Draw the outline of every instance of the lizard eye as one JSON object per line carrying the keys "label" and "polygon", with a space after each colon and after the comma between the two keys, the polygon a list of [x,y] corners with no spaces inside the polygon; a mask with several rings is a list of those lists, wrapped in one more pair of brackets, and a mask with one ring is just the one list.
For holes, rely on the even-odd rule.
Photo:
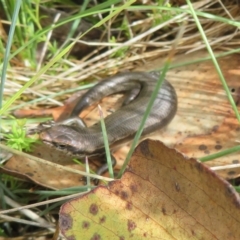
{"label": "lizard eye", "polygon": [[56,144],[56,147],[60,149],[66,149],[67,145],[61,144]]}

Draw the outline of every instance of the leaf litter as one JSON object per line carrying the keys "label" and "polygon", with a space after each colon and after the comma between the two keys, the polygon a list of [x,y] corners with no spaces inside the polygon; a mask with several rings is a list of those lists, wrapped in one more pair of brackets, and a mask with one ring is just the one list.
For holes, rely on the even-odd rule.
{"label": "leaf litter", "polygon": [[60,216],[59,223],[62,234],[68,239],[109,239],[113,240],[126,239],[163,239],[167,240],[172,239],[221,239],[236,240],[240,238],[240,200],[239,196],[231,185],[197,160],[192,158],[188,158],[175,150],[167,147],[162,142],[151,140],[144,140],[136,149],[133,155],[128,168],[121,180],[112,181],[108,186],[100,186],[88,193],[80,197],[74,199],[62,205],[60,212]]}

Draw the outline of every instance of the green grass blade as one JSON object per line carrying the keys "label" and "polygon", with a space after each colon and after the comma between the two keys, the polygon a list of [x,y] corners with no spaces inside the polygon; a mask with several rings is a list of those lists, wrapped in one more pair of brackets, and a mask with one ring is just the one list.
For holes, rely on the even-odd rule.
{"label": "green grass blade", "polygon": [[15,6],[11,24],[9,34],[5,52],[3,64],[2,68],[1,79],[0,97],[0,108],[2,108],[3,98],[3,94],[6,77],[7,70],[9,59],[10,51],[12,43],[14,32],[16,25],[17,20],[18,18],[18,14],[20,9],[21,3],[22,1],[20,0],[18,1],[17,1]]}
{"label": "green grass blade", "polygon": [[239,122],[240,122],[240,116],[237,107],[231,94],[228,88],[227,84],[225,80],[222,72],[219,65],[218,64],[216,57],[215,57],[211,47],[206,36],[199,20],[194,10],[190,0],[187,0],[188,5],[190,9],[192,15],[199,30],[208,51],[211,57],[216,69],[222,84],[227,95],[229,101],[232,107]]}
{"label": "green grass blade", "polygon": [[10,108],[9,110],[12,111],[18,109],[20,109],[27,106],[28,105],[36,104],[38,102],[42,101],[46,99],[52,99],[58,96],[65,95],[63,94],[71,93],[84,90],[91,88],[96,84],[94,83],[89,83],[91,84],[86,84],[73,89],[69,89],[54,93],[46,96],[40,97],[30,101],[21,103],[16,106]]}
{"label": "green grass blade", "polygon": [[39,70],[34,77],[33,77],[15,94],[6,102],[0,110],[0,115],[4,113],[13,103],[17,98],[19,98],[22,93],[28,88],[43,74],[55,63],[63,57],[71,48],[74,44],[76,42],[74,42],[67,47],[54,58],[46,64],[43,68]]}
{"label": "green grass blade", "polygon": [[219,152],[217,153],[212,154],[205,157],[200,158],[199,160],[202,162],[206,162],[214,159],[219,158],[226,155],[234,153],[240,151],[240,146],[236,146]]}
{"label": "green grass blade", "polygon": [[[79,18],[75,20],[72,25],[72,28],[71,28],[67,37],[67,39],[72,37],[74,34],[77,28],[81,22],[81,18]],[[90,1],[91,0],[85,0],[82,5],[79,11],[79,14],[83,13],[86,9]]]}
{"label": "green grass blade", "polygon": [[[172,65],[168,68],[170,69],[177,68],[183,66],[185,66],[193,64],[202,62],[207,61],[212,59],[212,57],[210,56],[206,57],[205,57],[190,61],[186,62],[179,63],[175,64],[170,64]],[[230,50],[229,51],[222,53],[217,54],[216,53],[215,58],[219,58],[234,54],[234,53],[238,53],[240,52],[240,48],[236,49]],[[159,70],[161,70],[160,68]]]}
{"label": "green grass blade", "polygon": [[143,117],[138,130],[135,136],[132,144],[130,149],[128,153],[125,161],[120,171],[119,170],[118,178],[120,178],[129,162],[133,152],[139,140],[141,135],[146,121],[150,113],[155,100],[163,82],[167,71],[169,67],[170,63],[170,61],[166,61],[166,62],[160,76],[159,80],[158,80],[154,90],[149,101],[146,111]]}
{"label": "green grass blade", "polygon": [[112,164],[111,154],[110,151],[108,139],[107,132],[105,124],[103,115],[102,110],[99,104],[98,106],[100,118],[101,127],[103,136],[104,143],[106,156],[107,162],[108,164],[109,174],[111,178],[114,178],[114,174]]}
{"label": "green grass blade", "polygon": [[114,17],[115,15],[119,13],[123,10],[127,8],[133,3],[137,0],[131,0],[129,1],[128,1],[120,7],[117,7],[116,10],[115,8],[113,12],[106,17],[100,21],[98,22],[100,23],[95,24],[95,27],[99,27],[100,26],[110,19]]}

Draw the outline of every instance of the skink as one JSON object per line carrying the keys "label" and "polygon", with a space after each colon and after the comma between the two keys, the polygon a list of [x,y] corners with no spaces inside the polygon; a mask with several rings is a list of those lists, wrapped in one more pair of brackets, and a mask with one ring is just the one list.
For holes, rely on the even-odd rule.
{"label": "skink", "polygon": [[[73,109],[71,117],[76,117],[86,107],[108,95],[124,91],[131,92],[132,89],[139,88],[139,93],[133,93],[136,95],[129,102],[123,106],[114,113],[108,116],[104,119],[107,131],[110,148],[113,149],[128,141],[132,140],[139,126],[146,108],[159,76],[158,72],[125,72],[108,78],[100,82],[82,96],[75,108]],[[41,132],[40,137],[44,142],[59,148],[64,149],[74,155],[81,157],[87,156],[92,157],[101,154],[105,152],[102,132],[100,122],[90,127],[60,124],[58,124]],[[173,87],[169,82],[165,80],[162,85],[153,106],[150,114],[145,124],[142,136],[144,136],[164,127],[172,120],[175,115],[177,108],[177,96]]]}

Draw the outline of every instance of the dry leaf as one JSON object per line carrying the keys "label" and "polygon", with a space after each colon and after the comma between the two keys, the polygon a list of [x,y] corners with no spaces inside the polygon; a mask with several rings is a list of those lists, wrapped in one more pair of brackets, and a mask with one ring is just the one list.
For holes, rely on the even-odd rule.
{"label": "dry leaf", "polygon": [[167,240],[172,239],[205,239],[209,240],[214,239],[221,239],[236,240],[240,239],[240,200],[238,195],[230,184],[216,175],[216,174],[195,159],[188,159],[175,150],[169,148],[157,141],[149,140],[144,140],[137,148],[131,160],[129,168],[124,174],[121,180],[114,181],[107,187],[101,186],[90,192],[63,205],[60,211],[60,230],[67,239],[109,239],[113,240],[126,239],[163,239]]}

